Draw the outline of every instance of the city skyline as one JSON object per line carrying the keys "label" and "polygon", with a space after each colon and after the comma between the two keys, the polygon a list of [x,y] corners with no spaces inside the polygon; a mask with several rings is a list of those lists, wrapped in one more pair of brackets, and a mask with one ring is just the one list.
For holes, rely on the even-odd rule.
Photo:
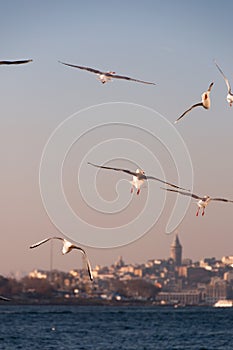
{"label": "city skyline", "polygon": [[109,304],[117,302],[130,303],[139,302],[162,306],[167,305],[179,306],[194,305],[216,306],[223,306],[223,302],[228,306],[232,306],[233,300],[233,256],[227,257],[217,260],[213,257],[206,257],[198,262],[194,262],[189,258],[182,259],[182,247],[177,234],[170,246],[170,256],[166,259],[152,259],[140,264],[126,264],[121,256],[109,266],[95,266],[92,270],[93,279],[90,280],[85,264],[79,269],[75,268],[67,272],[54,269],[51,264],[50,270],[35,269],[24,276],[11,276],[7,279],[0,275],[1,283],[0,294],[6,296],[8,301],[15,303],[34,303],[38,304],[46,302],[57,304],[61,303],[96,304]]}
{"label": "city skyline", "polygon": [[[167,249],[167,254],[164,256],[153,256],[146,260],[142,261],[129,261],[127,257],[121,256],[117,256],[115,260],[110,261],[110,263],[105,265],[101,264],[91,265],[93,271],[99,267],[103,268],[107,267],[108,268],[112,266],[117,264],[119,261],[123,261],[124,266],[139,266],[147,263],[151,261],[166,261],[172,259],[176,267],[186,265],[187,260],[188,261],[195,265],[196,264],[206,260],[213,259],[217,261],[223,261],[227,264],[231,264],[231,260],[233,263],[233,255],[223,255],[218,257],[210,255],[206,256],[207,255],[202,256],[201,258],[196,260],[191,257],[193,256],[188,256],[185,254],[185,248],[180,240],[178,232],[177,231],[170,241],[170,243]],[[81,258],[71,254],[69,261],[69,265],[68,269],[61,266],[66,266],[63,257],[60,253],[60,247],[58,243],[55,248],[51,241],[48,254],[41,265],[32,267],[31,270],[25,271],[11,271],[10,276],[15,276],[16,278],[20,278],[26,276],[34,271],[59,271],[68,273],[68,272],[73,270],[80,269],[84,266]],[[228,262],[225,260],[229,259]]]}
{"label": "city skyline", "polygon": [[[7,275],[16,271],[27,272],[40,265],[43,269],[49,266],[49,245],[33,253],[29,248],[32,243],[51,235],[63,235],[71,240],[69,229],[64,232],[59,229],[60,222],[51,221],[40,188],[40,164],[45,145],[60,125],[66,125],[71,115],[95,105],[103,107],[80,113],[80,123],[77,133],[89,122],[91,129],[99,120],[116,124],[90,130],[72,145],[63,163],[62,181],[65,197],[73,213],[89,224],[87,228],[76,232],[75,243],[82,244],[85,238],[99,243],[99,237],[94,235],[88,227],[92,226],[118,243],[125,239],[126,245],[110,248],[100,248],[90,244],[83,245],[93,265],[108,265],[122,255],[126,261],[139,262],[166,255],[175,232],[166,235],[166,227],[177,198],[182,205],[186,199],[169,193],[165,194],[155,182],[146,184],[139,196],[130,194],[130,177],[120,175],[97,172],[87,165],[88,161],[135,170],[140,166],[148,174],[175,183],[182,177],[181,187],[185,187],[192,181],[183,176],[184,163],[182,170],[178,169],[161,135],[158,121],[166,120],[171,134],[183,141],[191,160],[194,176],[193,193],[233,199],[232,173],[233,165],[228,158],[233,147],[232,132],[233,127],[232,108],[227,104],[225,83],[214,63],[214,58],[231,82],[233,78],[233,50],[228,40],[232,5],[230,1],[198,3],[148,1],[120,4],[114,1],[91,4],[71,0],[68,5],[62,1],[38,2],[23,0],[2,4],[0,16],[1,22],[1,60],[34,59],[29,65],[0,67],[2,165],[1,172],[1,243],[3,248],[0,258],[0,274]],[[186,209],[178,213],[184,217],[177,228],[186,256],[198,261],[204,256],[218,257],[233,255],[233,223],[232,219],[233,205],[222,203],[212,203],[204,217],[195,217],[196,204],[191,200]],[[107,70],[114,70],[120,74],[155,82],[157,86],[149,86],[128,81],[115,81],[103,85],[90,74],[61,65],[58,60]],[[213,80],[214,84],[211,94],[211,106],[209,110],[195,109],[175,126],[174,122],[178,116],[195,101],[199,101],[202,93]],[[66,257],[59,256],[60,247],[54,244],[54,264],[59,269],[68,270],[80,261],[72,254]],[[114,226],[124,227],[132,221],[132,225],[120,235],[114,233]],[[136,121],[129,128],[122,124],[123,119]],[[158,133],[153,137],[145,131],[150,127]],[[53,189],[54,179],[48,178],[48,188]],[[137,127],[136,122],[141,125],[144,121],[148,125],[144,129]],[[122,103],[121,108],[112,103]],[[148,199],[152,204],[146,209]],[[152,115],[146,108],[156,112]],[[139,219],[142,212],[143,222]],[[113,147],[114,157],[110,152]],[[134,231],[138,228],[135,239]]]}

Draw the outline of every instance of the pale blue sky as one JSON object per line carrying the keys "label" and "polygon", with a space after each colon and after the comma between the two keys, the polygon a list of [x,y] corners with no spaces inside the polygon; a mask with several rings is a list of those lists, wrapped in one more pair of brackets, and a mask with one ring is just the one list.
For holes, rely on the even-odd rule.
{"label": "pale blue sky", "polygon": [[[194,189],[195,193],[233,198],[232,176],[233,172],[232,157],[233,110],[227,104],[225,83],[213,63],[215,57],[233,85],[233,50],[230,39],[233,3],[229,1],[126,1],[121,3],[117,1],[14,1],[1,3],[0,22],[1,60],[33,58],[34,62],[24,66],[14,67],[2,66],[0,70],[1,120],[2,165],[1,172],[1,234],[2,252],[0,256],[0,273],[7,274],[13,271],[29,271],[34,268],[49,268],[49,247],[44,247],[34,252],[27,250],[30,244],[45,237],[49,233],[59,233],[48,218],[42,203],[39,187],[39,165],[44,146],[53,130],[69,116],[83,108],[101,103],[122,101],[139,104],[155,109],[172,123],[189,105],[200,101],[200,97],[211,81],[215,82],[211,95],[213,104],[208,112],[200,108],[193,111],[176,126],[188,147],[194,167]],[[209,205],[205,218],[195,218],[196,206],[191,204],[185,217],[179,227],[180,240],[184,248],[184,256],[199,259],[205,256],[215,256],[232,255],[233,206],[222,203]],[[142,238],[131,244],[121,248],[107,250],[87,248],[93,265],[111,264],[120,254],[128,262],[143,262],[149,259],[167,257],[173,236],[164,234],[166,221],[175,199],[171,193],[167,198],[165,211],[154,228]],[[156,82],[158,86],[149,86],[123,81],[116,81],[103,86],[89,73],[62,66],[58,60],[116,72],[137,78]],[[64,258],[55,254],[54,261],[55,267],[66,270],[75,267],[76,261],[72,254]],[[79,154],[74,168],[69,164],[66,176],[76,182]],[[72,197],[72,186],[66,188],[73,202],[79,199]],[[174,173],[166,173],[167,179],[175,181]],[[11,252],[3,248],[11,243]],[[151,173],[153,168],[148,166],[147,173]],[[110,117],[117,121],[117,114]],[[143,135],[140,140],[143,144]]]}

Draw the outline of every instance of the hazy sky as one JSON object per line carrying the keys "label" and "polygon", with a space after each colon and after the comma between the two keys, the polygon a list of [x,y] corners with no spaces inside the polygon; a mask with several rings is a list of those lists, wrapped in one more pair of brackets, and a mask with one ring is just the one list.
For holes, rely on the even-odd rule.
{"label": "hazy sky", "polygon": [[[175,182],[178,176],[165,146],[131,121],[135,118],[159,133],[156,116],[154,124],[149,111],[127,104],[137,104],[158,112],[171,123],[189,106],[200,101],[201,95],[208,87],[211,81],[215,82],[211,94],[211,109],[207,111],[201,108],[194,110],[174,127],[170,123],[171,139],[177,130],[187,147],[192,161],[194,176],[194,192],[201,195],[207,194],[233,199],[233,174],[232,149],[233,111],[226,102],[226,84],[213,63],[215,58],[233,85],[233,50],[230,38],[233,5],[231,1],[124,1],[27,1],[2,2],[0,16],[1,60],[33,58],[34,62],[24,66],[0,66],[1,114],[1,236],[0,273],[6,275],[18,271],[27,272],[35,268],[49,269],[49,244],[34,251],[29,250],[29,245],[52,234],[62,235],[48,216],[41,197],[39,182],[39,171],[42,152],[50,136],[61,123],[68,126],[67,118],[85,108],[104,103],[125,101],[126,105],[95,108],[83,113],[77,124],[77,140],[70,148],[63,165],[62,179],[64,192],[71,209],[87,223],[108,229],[111,236],[111,227],[125,225],[134,218],[138,219],[136,226],[129,227],[129,235],[141,225],[140,212],[145,208],[150,190],[154,198],[154,208],[150,206],[143,219],[149,222],[153,215],[152,210],[158,215],[158,220],[150,231],[131,243],[119,248],[103,249],[86,246],[92,265],[109,265],[121,255],[127,263],[143,262],[153,258],[167,258],[174,235],[165,233],[165,228],[177,195],[168,194],[165,201],[163,192],[157,182],[144,187],[139,197],[130,195],[130,184],[119,179],[130,179],[127,175],[103,172],[96,174],[96,170],[86,165],[87,161],[105,162],[111,158],[112,146],[115,160],[108,164],[135,169],[136,164],[143,166],[146,173]],[[205,217],[195,217],[196,207],[192,201],[178,229],[184,257],[190,257],[194,260],[213,256],[220,258],[224,255],[233,255],[233,204],[213,203],[207,208]],[[103,85],[97,81],[95,75],[61,65],[57,60],[107,70],[113,70],[118,73],[158,83],[152,86],[123,81],[116,81]],[[74,253],[61,257],[59,241],[54,248],[54,268],[66,270],[80,266],[80,259]],[[77,232],[77,242],[83,242],[81,235],[88,235],[88,227],[81,233]],[[96,187],[100,197],[92,195],[87,191]],[[48,188],[53,190],[54,179],[49,177]],[[99,212],[90,207],[93,203],[99,207]],[[90,202],[85,204],[85,192]],[[184,179],[183,187],[190,179]],[[95,124],[100,126],[93,130]]]}

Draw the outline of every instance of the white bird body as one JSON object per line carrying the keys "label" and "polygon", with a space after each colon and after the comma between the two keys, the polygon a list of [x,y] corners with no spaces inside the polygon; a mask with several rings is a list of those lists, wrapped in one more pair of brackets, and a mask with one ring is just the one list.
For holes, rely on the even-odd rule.
{"label": "white bird body", "polygon": [[210,93],[213,85],[214,83],[212,82],[209,86],[208,90],[204,92],[201,96],[202,101],[193,105],[184,112],[180,117],[176,119],[175,123],[176,123],[181,119],[189,112],[194,108],[199,107],[199,106],[205,108],[205,109],[209,109],[211,105],[210,97]]}
{"label": "white bird body", "polygon": [[205,209],[211,200],[212,199],[208,196],[205,196],[197,202],[197,204],[199,208],[203,208]]}
{"label": "white bird body", "polygon": [[228,93],[226,99],[230,106],[231,107],[232,107],[233,101],[233,95],[230,93]]}
{"label": "white bird body", "polygon": [[202,102],[203,106],[205,109],[209,109],[211,105],[210,97],[209,94],[210,96],[210,91],[207,91],[203,93],[201,97],[202,98]]}
{"label": "white bird body", "polygon": [[145,173],[142,169],[138,169],[137,168],[136,173],[139,174],[138,176],[133,176],[133,180],[129,182],[134,186],[131,189],[131,193],[133,193],[134,187],[135,187],[137,191],[137,195],[139,195],[141,186],[144,184],[144,179],[142,178],[140,178],[140,174],[143,176],[141,177],[145,177]]}
{"label": "white bird body", "polygon": [[195,194],[177,190],[171,189],[163,188],[164,190],[177,193],[188,196],[192,197],[198,200],[197,203],[198,209],[196,213],[196,216],[200,215],[199,214],[200,209],[202,209],[202,217],[205,213],[205,209],[210,202],[211,201],[217,201],[233,203],[233,200],[229,200],[224,198],[214,198],[207,195],[203,196],[204,197]]}
{"label": "white bird body", "polygon": [[[72,249],[76,248],[75,247],[72,243],[65,239],[64,240],[64,241],[62,249],[62,253],[63,255],[69,253]],[[82,250],[81,247],[80,250]]]}
{"label": "white bird body", "polygon": [[139,195],[141,186],[142,186],[145,180],[155,180],[164,184],[166,184],[172,187],[182,189],[184,189],[176,185],[169,182],[165,181],[153,176],[148,176],[146,175],[144,170],[140,169],[135,170],[137,171],[126,170],[128,169],[116,168],[110,167],[97,165],[89,162],[87,163],[95,167],[103,169],[118,171],[126,173],[132,175],[133,177],[132,181],[129,182],[134,186],[131,188],[131,192],[132,194],[135,186],[137,195]]}
{"label": "white bird body", "polygon": [[98,74],[97,75],[99,79],[103,84],[111,81],[112,79],[112,75],[116,74],[115,73],[115,72],[110,71],[112,72],[107,72],[105,75],[104,73]]}
{"label": "white bird body", "polygon": [[141,80],[133,78],[126,76],[118,75],[113,71],[103,72],[97,69],[71,64],[59,61],[59,63],[60,63],[67,66],[80,69],[88,71],[97,75],[99,80],[104,84],[110,81],[114,78],[116,79],[132,81],[140,83],[152,85],[156,85],[155,83]]}
{"label": "white bird body", "polygon": [[111,77],[109,77],[104,74],[98,74],[99,79],[103,84],[108,82],[111,81]]}
{"label": "white bird body", "polygon": [[62,253],[63,255],[69,253],[71,250],[76,249],[80,250],[82,253],[84,257],[87,268],[91,282],[93,280],[92,269],[91,271],[91,266],[86,253],[84,249],[80,247],[75,245],[69,241],[63,238],[59,237],[49,237],[30,246],[30,250],[31,249],[35,248],[49,241],[50,240],[55,239],[63,241]]}

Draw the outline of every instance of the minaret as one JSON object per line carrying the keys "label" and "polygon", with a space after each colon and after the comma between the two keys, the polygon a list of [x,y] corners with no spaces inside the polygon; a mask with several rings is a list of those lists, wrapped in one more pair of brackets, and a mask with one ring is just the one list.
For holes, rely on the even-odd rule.
{"label": "minaret", "polygon": [[174,261],[176,267],[181,266],[182,260],[182,247],[179,240],[178,235],[179,234],[176,234],[173,242],[171,246],[170,255],[170,256]]}

